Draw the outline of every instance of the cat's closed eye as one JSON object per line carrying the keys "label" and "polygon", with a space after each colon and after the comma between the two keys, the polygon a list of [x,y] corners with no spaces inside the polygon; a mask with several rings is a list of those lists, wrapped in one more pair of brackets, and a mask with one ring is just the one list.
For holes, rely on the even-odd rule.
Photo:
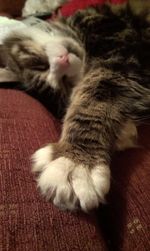
{"label": "cat's closed eye", "polygon": [[80,58],[84,57],[83,56],[82,52],[74,46],[68,43],[64,45],[66,46],[65,47],[68,51],[68,52],[73,54]]}
{"label": "cat's closed eye", "polygon": [[28,68],[32,69],[30,70],[41,71],[45,71],[49,69],[50,67],[49,62],[46,60],[40,59],[42,58],[33,57],[33,58],[31,57],[28,64]]}

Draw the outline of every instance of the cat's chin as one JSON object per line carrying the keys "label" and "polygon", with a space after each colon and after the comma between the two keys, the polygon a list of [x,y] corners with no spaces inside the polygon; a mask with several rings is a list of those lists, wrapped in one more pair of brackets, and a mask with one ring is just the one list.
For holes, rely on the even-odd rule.
{"label": "cat's chin", "polygon": [[47,77],[47,81],[46,81],[51,88],[55,91],[59,90],[60,88],[60,86],[59,81],[60,83],[59,79],[57,79],[55,75],[51,74]]}
{"label": "cat's chin", "polygon": [[62,77],[58,79],[53,76],[48,76],[47,79],[47,85],[49,85],[52,89],[55,92],[59,91],[63,89],[63,91],[68,90],[68,91],[72,89],[74,86],[74,85],[77,81],[77,79],[73,77],[68,77],[67,75],[63,75]]}

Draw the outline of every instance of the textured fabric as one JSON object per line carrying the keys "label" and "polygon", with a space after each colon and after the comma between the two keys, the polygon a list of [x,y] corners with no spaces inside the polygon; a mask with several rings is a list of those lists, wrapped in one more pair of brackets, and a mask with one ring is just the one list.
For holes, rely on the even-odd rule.
{"label": "textured fabric", "polygon": [[[100,208],[97,213],[97,223],[99,223],[99,231],[96,225],[96,221],[94,215],[87,215],[80,213],[73,214],[66,212],[61,212],[50,203],[47,203],[41,196],[36,188],[36,183],[30,169],[30,156],[36,149],[49,142],[53,142],[58,140],[60,131],[60,125],[42,105],[37,101],[27,95],[17,91],[0,89],[0,195],[0,251],[28,251],[32,250],[37,251],[81,250],[94,251],[102,250],[139,251],[149,251],[150,246],[148,229],[150,221],[149,216],[150,209],[149,178],[150,154],[150,131],[148,125],[141,128],[140,133],[140,149],[129,150],[123,153],[119,153],[114,157],[112,165],[112,185],[110,193],[107,200],[107,205]],[[107,248],[103,245],[105,241]]]}
{"label": "textured fabric", "polygon": [[24,4],[25,0],[0,0],[0,13],[5,15],[7,14],[8,16],[8,14],[12,16],[17,16],[21,15],[21,10]]}
{"label": "textured fabric", "polygon": [[[45,202],[36,189],[36,184],[31,173],[30,166],[30,156],[36,149],[49,142],[57,141],[59,137],[60,125],[42,105],[32,98],[18,91],[6,90],[0,89],[0,195],[0,251],[17,251],[32,250],[36,251],[67,250],[86,250],[95,251],[99,250],[144,251],[149,251],[150,246],[148,229],[150,220],[149,219],[150,206],[149,181],[150,151],[150,133],[149,126],[145,126],[141,128],[140,133],[141,148],[127,151],[123,153],[118,153],[114,158],[112,166],[112,185],[107,205],[99,209],[98,213],[97,222],[99,221],[99,232],[96,227],[95,218],[89,215],[61,212],[50,203]],[[103,239],[106,242],[108,249],[105,249]]]}
{"label": "textured fabric", "polygon": [[110,250],[118,251],[149,251],[150,249],[149,231],[150,223],[150,192],[149,188],[150,174],[150,125],[148,124],[141,127],[139,131],[139,148],[125,151],[126,152],[118,153],[114,156],[111,169],[112,171],[112,183],[110,193],[108,197],[108,203],[103,209],[99,211],[99,218],[100,224],[108,246]]}
{"label": "textured fabric", "polygon": [[46,202],[41,196],[36,187],[36,183],[30,169],[30,157],[36,149],[47,143],[57,141],[59,137],[60,127],[60,123],[54,119],[40,103],[27,95],[18,91],[0,89],[0,195],[0,251],[66,251],[81,250],[92,251],[105,250],[103,242],[100,238],[101,236],[96,227],[95,217],[79,213],[72,214],[68,212],[62,212],[50,203]]}

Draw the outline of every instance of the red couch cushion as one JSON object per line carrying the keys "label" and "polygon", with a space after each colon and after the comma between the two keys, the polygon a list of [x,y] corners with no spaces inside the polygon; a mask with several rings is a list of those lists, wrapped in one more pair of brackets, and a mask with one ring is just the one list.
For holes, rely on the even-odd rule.
{"label": "red couch cushion", "polygon": [[100,231],[96,226],[96,221],[95,216],[86,215],[82,213],[77,213],[73,214],[61,211],[55,207],[52,203],[47,203],[37,190],[35,181],[31,172],[30,157],[36,149],[47,143],[57,141],[59,137],[60,129],[60,124],[39,102],[27,95],[19,91],[12,90],[0,89],[0,251],[61,251],[84,250],[91,251],[106,250],[103,239],[101,237]]}
{"label": "red couch cushion", "polygon": [[[30,157],[36,149],[47,143],[58,140],[60,133],[60,124],[40,103],[29,96],[19,91],[0,89],[0,195],[0,250],[21,251],[29,250],[40,251],[85,250],[90,251],[107,250],[106,246],[111,250],[132,251],[130,250],[143,251],[149,251],[150,244],[148,228],[150,220],[149,188],[150,145],[150,135],[149,124],[140,128],[140,142],[141,148],[119,153],[114,156],[111,169],[112,171],[112,185],[110,193],[108,197],[108,204],[102,207],[92,215],[86,215],[82,213],[74,213],[62,212],[50,203],[47,203],[36,189],[36,183],[30,169]],[[99,222],[99,228],[96,226]]]}
{"label": "red couch cushion", "polygon": [[146,251],[150,250],[149,228],[150,220],[150,192],[149,188],[150,174],[150,126],[148,123],[140,127],[139,132],[139,149],[131,149],[121,153],[117,153],[113,158],[111,169],[112,173],[111,183],[112,183],[110,192],[108,198],[108,203],[99,214],[99,218],[101,227],[105,236],[105,239],[110,249],[116,251],[116,250],[125,251]]}

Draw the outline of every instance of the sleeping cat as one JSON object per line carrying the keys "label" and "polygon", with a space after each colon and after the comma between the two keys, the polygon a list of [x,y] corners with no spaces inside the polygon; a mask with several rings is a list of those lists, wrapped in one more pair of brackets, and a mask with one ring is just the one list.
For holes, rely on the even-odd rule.
{"label": "sleeping cat", "polygon": [[[109,8],[104,6],[103,8],[89,8],[84,11],[80,11],[68,19],[66,24],[60,21],[63,26],[63,31],[68,30],[68,25],[76,31],[75,36],[70,38],[75,39],[76,43],[82,44],[83,51],[86,51],[86,60],[82,60],[83,73],[74,86],[71,93],[69,104],[64,120],[63,128],[61,137],[58,143],[51,144],[37,151],[33,156],[33,171],[39,173],[38,182],[38,186],[43,194],[48,200],[52,200],[55,205],[63,209],[75,210],[79,207],[86,212],[93,208],[98,207],[99,203],[104,202],[105,196],[108,192],[110,187],[110,163],[113,152],[119,150],[132,146],[137,135],[136,126],[138,121],[150,117],[150,93],[149,70],[149,23],[133,17],[130,11],[124,12],[119,15],[114,14]],[[29,54],[24,44],[20,46],[20,42],[10,37],[5,43],[11,58],[17,60],[18,68],[24,72],[23,58],[19,58],[14,48],[19,48],[19,53],[23,54],[24,58],[32,58],[33,53]],[[67,39],[71,34],[67,32]]]}

